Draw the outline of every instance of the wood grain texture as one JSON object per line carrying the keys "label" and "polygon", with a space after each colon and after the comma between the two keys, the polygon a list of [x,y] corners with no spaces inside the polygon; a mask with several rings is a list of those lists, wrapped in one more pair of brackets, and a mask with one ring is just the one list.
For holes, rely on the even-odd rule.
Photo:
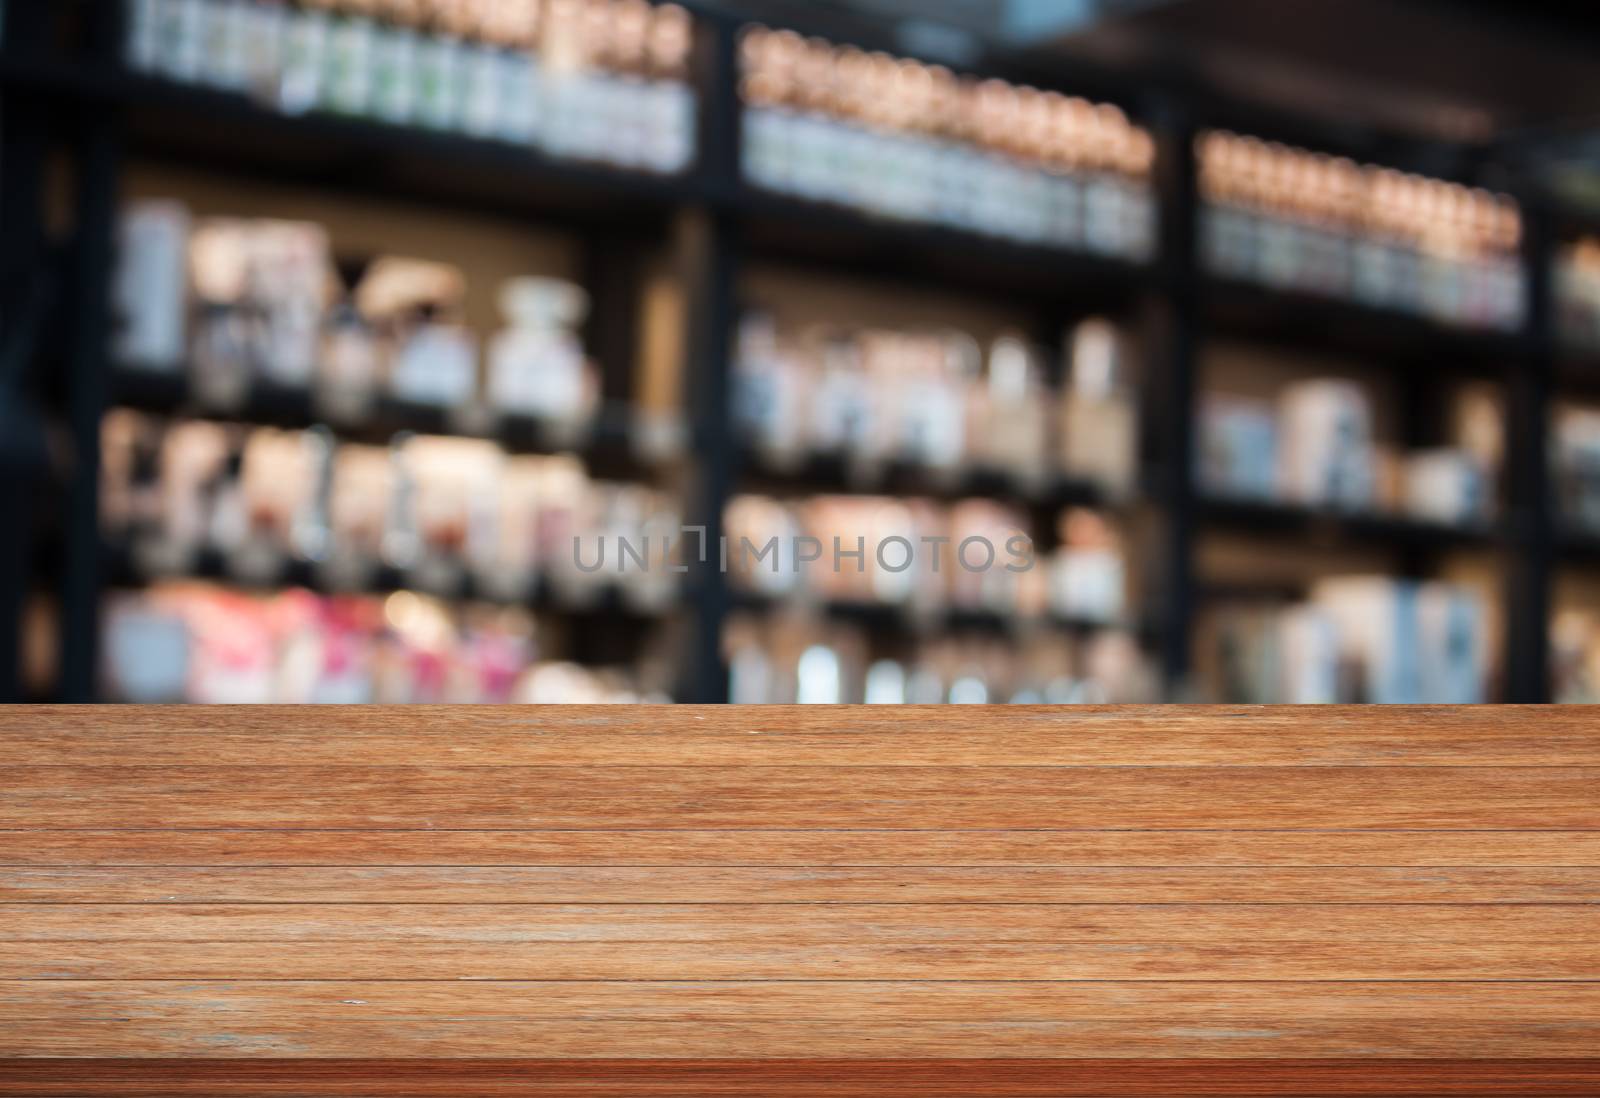
{"label": "wood grain texture", "polygon": [[1305,830],[1264,832],[991,830],[943,831],[676,831],[144,830],[0,830],[0,865],[35,866],[406,866],[638,866],[643,858],[655,866],[1391,866],[1488,866],[1591,867],[1600,864],[1600,831],[1406,832]]}
{"label": "wood grain texture", "polygon": [[131,767],[92,765],[13,766],[7,773],[7,797],[0,804],[0,827],[99,828],[112,818],[129,827],[158,828],[668,829],[861,828],[925,830],[1000,829],[1203,829],[1264,830],[1301,827],[1399,829],[1600,830],[1600,767],[1278,767],[729,766],[698,764],[677,766],[236,766],[202,765]]}
{"label": "wood grain texture", "polygon": [[1265,765],[1600,766],[1594,719],[1582,707],[1506,706],[1465,711],[1446,707],[1324,706],[1310,712],[1275,706],[1017,706],[976,708],[755,706],[625,709],[609,706],[513,707],[249,707],[220,722],[205,708],[146,706],[111,708],[38,707],[10,712],[0,727],[0,765],[81,764],[89,758],[108,765],[280,765],[289,762],[311,765],[527,766],[534,765],[700,765],[1049,766],[1261,766]]}
{"label": "wood grain texture", "polygon": [[84,1079],[94,1079],[96,1092],[147,1098],[279,1098],[314,1094],[370,1098],[459,1098],[463,1095],[551,1098],[674,1096],[700,1098],[759,1095],[765,1098],[968,1098],[1260,1098],[1289,1095],[1299,1098],[1346,1098],[1379,1094],[1392,1098],[1459,1098],[1463,1096],[1504,1095],[1593,1098],[1600,1076],[1600,1059],[1551,1061],[1521,1060],[1334,1059],[1210,1060],[1055,1059],[957,1060],[584,1060],[488,1059],[382,1060],[148,1059],[68,1059],[0,1060],[0,1095],[64,1098],[86,1094]]}
{"label": "wood grain texture", "polygon": [[0,710],[0,1094],[887,1095],[1600,1094],[1600,719],[1581,708],[1274,708],[596,709],[26,709]]}
{"label": "wood grain texture", "polygon": [[358,980],[378,972],[397,980],[812,980],[890,981],[911,979],[1008,980],[1025,971],[1035,980],[1475,980],[1600,980],[1600,940],[1483,941],[1461,942],[1271,941],[1243,940],[1209,943],[1148,941],[1028,942],[740,942],[736,951],[725,941],[664,943],[657,941],[416,942],[412,940],[316,941],[284,936],[257,940],[258,948],[244,952],[238,942],[137,940],[0,942],[0,980]]}
{"label": "wood grain texture", "polygon": [[1271,867],[1267,868],[1147,867],[538,867],[17,867],[0,874],[0,902],[231,903],[621,903],[781,904],[878,903],[1130,904],[1161,903],[1600,903],[1600,867],[1455,867]]}

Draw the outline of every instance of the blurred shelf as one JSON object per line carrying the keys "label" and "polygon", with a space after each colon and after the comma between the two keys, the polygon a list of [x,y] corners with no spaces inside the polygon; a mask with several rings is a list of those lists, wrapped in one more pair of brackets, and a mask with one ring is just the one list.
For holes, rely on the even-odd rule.
{"label": "blurred shelf", "polygon": [[1600,348],[1558,344],[1555,354],[1555,386],[1558,392],[1571,391],[1583,397],[1600,397]]}
{"label": "blurred shelf", "polygon": [[1153,284],[1149,265],[1078,250],[1023,242],[940,225],[876,215],[840,205],[785,196],[743,182],[737,190],[736,204],[747,247],[754,259],[781,260],[792,264],[849,269],[849,275],[962,293],[1007,302],[1022,299],[1037,304],[1070,299],[1087,310],[1126,304],[1135,291]]}
{"label": "blurred shelf", "polygon": [[767,614],[786,610],[811,611],[874,633],[913,636],[984,632],[1000,635],[1022,635],[1045,628],[1081,634],[1121,631],[1135,633],[1148,640],[1154,631],[1143,623],[1077,618],[1053,614],[1027,616],[976,608],[947,608],[926,613],[904,605],[850,600],[818,599],[808,595],[772,595],[737,588],[732,594],[735,610]]}
{"label": "blurred shelf", "polygon": [[736,484],[739,490],[792,494],[853,494],[927,498],[952,501],[973,498],[990,498],[1051,510],[1072,506],[1113,507],[1123,504],[1094,481],[1061,476],[1036,484],[998,470],[968,468],[943,472],[899,460],[868,468],[858,467],[840,455],[813,454],[793,464],[774,461],[755,448],[743,447]]}
{"label": "blurred shelf", "polygon": [[1499,540],[1499,529],[1492,525],[1470,525],[1442,523],[1390,514],[1334,510],[1291,503],[1206,495],[1197,504],[1200,520],[1219,530],[1280,537],[1291,536],[1313,545],[1368,544],[1411,550],[1440,550],[1493,547]]}
{"label": "blurred shelf", "polygon": [[493,211],[549,222],[556,226],[653,232],[686,205],[732,206],[755,257],[851,268],[852,273],[1006,299],[1058,300],[1065,284],[1090,307],[1114,304],[1149,281],[1145,265],[1074,250],[1033,244],[920,222],[905,221],[767,192],[742,181],[712,180],[693,166],[681,174],[662,174],[554,157],[530,146],[317,111],[290,115],[240,93],[123,71],[94,72],[66,62],[0,58],[0,83],[114,105],[124,113],[133,154],[278,182],[444,204],[472,212]]}
{"label": "blurred shelf", "polygon": [[454,429],[449,412],[441,407],[380,398],[358,424],[344,423],[319,415],[310,389],[254,382],[241,405],[220,410],[197,402],[183,374],[122,369],[112,370],[107,404],[167,416],[189,416],[213,421],[294,429],[325,425],[343,442],[386,446],[399,432],[490,439],[512,454],[578,454],[592,475],[612,479],[649,480],[657,465],[639,452],[635,444],[641,428],[629,409],[615,406],[604,408],[591,426],[571,428],[522,416],[502,417],[484,433],[463,433]]}
{"label": "blurred shelf", "polygon": [[1202,581],[1197,586],[1197,594],[1201,600],[1213,603],[1238,603],[1275,605],[1301,601],[1306,599],[1308,584],[1303,582],[1279,579],[1241,580],[1225,579]]}
{"label": "blurred shelf", "polygon": [[1558,529],[1557,538],[1557,546],[1561,557],[1569,562],[1586,566],[1600,565],[1600,530],[1571,526]]}
{"label": "blurred shelf", "polygon": [[676,207],[702,197],[703,188],[693,167],[681,174],[661,174],[551,156],[531,146],[317,111],[288,115],[243,93],[178,82],[121,69],[96,70],[56,60],[23,59],[12,55],[0,59],[0,80],[7,88],[54,93],[122,112],[132,154],[267,180],[448,205],[466,212],[496,212],[547,221],[556,227],[584,226],[609,231],[660,227]]}
{"label": "blurred shelf", "polygon": [[[11,57],[0,58],[0,84],[87,99],[124,111],[134,154],[247,174],[253,178],[440,203],[471,211],[500,211],[568,227],[639,231],[660,229],[674,211],[687,205],[731,206],[752,257],[851,270],[852,274],[1006,300],[1058,303],[1067,294],[1086,311],[1125,304],[1156,281],[1150,264],[1066,248],[1034,244],[923,222],[904,220],[766,191],[743,180],[711,179],[698,169],[666,175],[553,157],[529,146],[321,112],[288,115],[239,93],[117,70],[98,72],[59,61]],[[1215,333],[1390,359],[1436,361],[1453,355],[1452,368],[1482,369],[1522,349],[1517,334],[1458,325],[1333,297],[1203,275],[1203,300]]]}
{"label": "blurred shelf", "polygon": [[546,579],[539,580],[533,594],[525,599],[509,599],[484,592],[465,568],[458,581],[441,590],[412,583],[403,571],[388,565],[375,566],[366,582],[354,587],[326,581],[316,565],[301,559],[284,559],[280,573],[269,578],[242,578],[229,566],[224,553],[212,548],[201,549],[190,567],[179,573],[154,575],[138,569],[125,545],[109,544],[103,548],[104,575],[110,588],[141,589],[160,582],[205,581],[243,590],[276,591],[297,588],[325,596],[383,596],[403,590],[436,597],[449,602],[478,602],[509,607],[520,607],[536,613],[588,621],[618,621],[639,624],[665,619],[679,603],[659,608],[646,607],[626,598],[613,584],[596,591],[592,598],[577,599],[562,596]]}
{"label": "blurred shelf", "polygon": [[1339,353],[1366,358],[1376,365],[1408,365],[1432,371],[1486,376],[1506,367],[1526,350],[1520,333],[1448,323],[1425,316],[1307,292],[1274,288],[1215,275],[1201,275],[1201,297],[1204,315],[1212,335],[1264,342],[1309,353]]}

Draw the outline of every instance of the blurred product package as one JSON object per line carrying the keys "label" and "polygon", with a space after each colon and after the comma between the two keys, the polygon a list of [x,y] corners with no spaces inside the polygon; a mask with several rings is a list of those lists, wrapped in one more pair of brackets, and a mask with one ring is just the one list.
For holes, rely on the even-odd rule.
{"label": "blurred product package", "polygon": [[1567,405],[1557,407],[1553,426],[1552,461],[1560,515],[1579,531],[1600,532],[1600,409]]}
{"label": "blurred product package", "polygon": [[1322,379],[1294,383],[1285,389],[1278,404],[1281,427],[1281,465],[1279,477],[1285,499],[1310,505],[1349,510],[1371,510],[1377,503],[1377,490],[1372,419],[1366,396],[1357,385],[1336,380]]}
{"label": "blurred product package", "polygon": [[1340,378],[1312,378],[1284,385],[1276,401],[1224,392],[1208,392],[1202,397],[1200,412],[1200,483],[1206,491],[1219,499],[1293,504],[1319,510],[1375,515],[1394,514],[1420,521],[1452,526],[1476,526],[1491,518],[1496,504],[1494,486],[1504,444],[1496,395],[1469,386],[1452,396],[1446,429],[1455,444],[1401,452],[1376,440],[1371,397],[1363,386]]}
{"label": "blurred product package", "polygon": [[170,370],[186,360],[188,353],[189,279],[189,242],[193,224],[188,210],[181,202],[155,200],[132,203],[124,209],[119,224],[117,261],[110,298],[118,323],[112,349],[113,360],[126,366],[154,370]]}
{"label": "blurred product package", "polygon": [[290,114],[318,111],[535,148],[549,155],[663,173],[683,171],[695,157],[695,95],[687,79],[694,23],[683,7],[636,0],[497,0],[491,3],[432,0],[381,5],[355,0],[324,0],[295,4],[258,0],[128,0],[126,58],[131,69],[169,80],[252,96],[267,107]]}
{"label": "blurred product package", "polygon": [[1213,635],[1214,690],[1228,699],[1260,703],[1472,704],[1488,697],[1489,624],[1485,602],[1473,589],[1438,581],[1415,581],[1383,576],[1328,577],[1313,584],[1308,602],[1287,607],[1230,605],[1217,607]]}
{"label": "blurred product package", "polygon": [[1224,497],[1268,501],[1279,496],[1278,420],[1269,401],[1209,392],[1204,396],[1200,412],[1200,477],[1203,485],[1214,494]]}
{"label": "blurred product package", "polygon": [[1561,609],[1553,617],[1550,630],[1551,652],[1551,700],[1558,704],[1600,704],[1600,614],[1591,608],[1573,606]]}
{"label": "blurred product package", "polygon": [[1585,236],[1564,246],[1558,253],[1554,273],[1554,297],[1557,314],[1557,330],[1564,341],[1577,348],[1589,350],[1600,349],[1600,238]]}

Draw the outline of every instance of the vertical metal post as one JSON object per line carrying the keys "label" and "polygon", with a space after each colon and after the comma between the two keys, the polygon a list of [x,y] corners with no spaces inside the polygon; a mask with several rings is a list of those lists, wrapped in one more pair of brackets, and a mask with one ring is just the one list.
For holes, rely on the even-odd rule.
{"label": "vertical metal post", "polygon": [[[47,456],[35,442],[43,440],[33,377],[39,355],[24,321],[28,289],[40,279],[46,256],[42,196],[44,164],[52,126],[50,106],[39,92],[7,88],[0,106],[0,343],[6,359],[0,369],[0,400],[10,404],[0,412],[10,423],[0,444],[0,509],[8,526],[0,542],[0,703],[22,701],[21,632],[31,578],[37,510],[48,474]],[[17,56],[37,47],[45,29],[45,5],[12,5],[6,13],[5,50]],[[32,333],[44,327],[39,317],[32,317]]]}
{"label": "vertical metal post", "polygon": [[631,242],[620,234],[596,233],[587,237],[583,258],[583,281],[591,300],[583,332],[584,344],[599,369],[602,405],[607,408],[627,403],[634,398],[638,354],[640,294],[642,282],[639,257]]}
{"label": "vertical metal post", "polygon": [[1160,224],[1160,248],[1156,261],[1155,289],[1145,306],[1147,422],[1155,431],[1154,497],[1162,512],[1163,540],[1156,559],[1160,669],[1169,701],[1186,696],[1190,686],[1196,596],[1195,561],[1196,492],[1195,445],[1198,302],[1196,227],[1198,207],[1193,121],[1171,96],[1157,105],[1151,120],[1157,144],[1155,185]]}
{"label": "vertical metal post", "polygon": [[737,322],[737,285],[741,251],[737,220],[725,197],[736,193],[740,172],[737,52],[737,24],[729,18],[707,19],[698,52],[701,160],[698,169],[714,198],[706,207],[683,210],[675,227],[677,256],[687,300],[687,371],[694,463],[688,506],[689,523],[704,527],[704,561],[690,566],[689,579],[693,624],[683,700],[706,703],[727,701],[727,675],[721,637],[730,606],[728,583],[719,563],[724,513],[734,482],[736,457],[730,403],[734,327]]}
{"label": "vertical metal post", "polygon": [[[84,104],[74,122],[73,146],[77,185],[69,294],[69,347],[66,421],[72,444],[73,463],[65,496],[61,626],[61,696],[68,702],[94,701],[98,655],[102,555],[99,520],[100,434],[106,399],[108,349],[111,331],[109,288],[116,230],[121,150],[121,114],[113,104]],[[111,65],[120,46],[121,5],[111,0],[92,4],[96,36],[90,47],[97,64]]]}
{"label": "vertical metal post", "polygon": [[1555,246],[1551,212],[1536,191],[1521,203],[1523,230],[1522,250],[1526,279],[1521,358],[1510,365],[1507,378],[1507,553],[1505,584],[1505,701],[1516,703],[1542,702],[1549,699],[1549,623],[1553,572],[1557,561],[1554,512],[1549,465],[1549,423],[1554,362],[1554,311],[1552,307],[1552,268]]}

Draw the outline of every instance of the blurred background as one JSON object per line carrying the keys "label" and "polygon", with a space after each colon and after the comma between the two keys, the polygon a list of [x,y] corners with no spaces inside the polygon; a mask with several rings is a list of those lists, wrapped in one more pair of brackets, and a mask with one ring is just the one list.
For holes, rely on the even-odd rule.
{"label": "blurred background", "polygon": [[[1407,0],[696,0],[5,0],[0,11],[0,700],[259,702],[1370,702],[1591,701],[1600,688],[1600,29],[1569,4]],[[686,525],[737,545],[807,537],[870,548],[841,568],[698,563]],[[951,546],[1025,535],[1036,549],[1030,571],[956,567]],[[633,567],[580,568],[573,538],[646,546]],[[869,547],[897,538],[935,549],[914,568],[894,569]]]}

